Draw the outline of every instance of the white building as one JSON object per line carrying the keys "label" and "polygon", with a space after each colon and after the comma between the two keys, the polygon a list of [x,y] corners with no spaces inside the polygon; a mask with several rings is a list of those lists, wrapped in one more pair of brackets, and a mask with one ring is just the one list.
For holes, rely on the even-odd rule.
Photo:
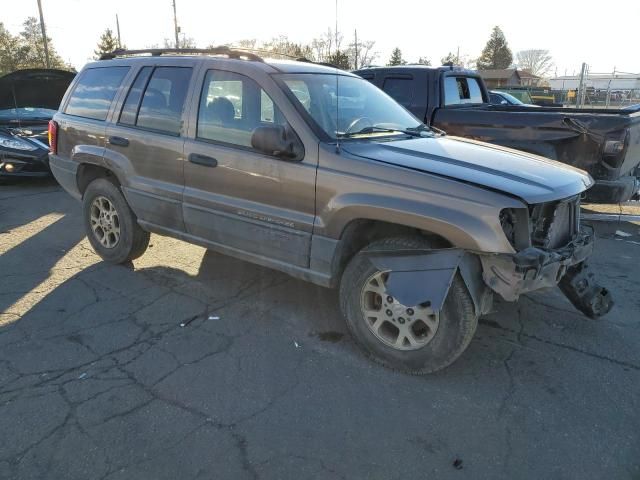
{"label": "white building", "polygon": [[[590,74],[585,79],[585,88],[593,88],[597,90],[625,91],[632,90],[640,90],[640,74]],[[572,90],[577,89],[580,81],[579,75],[575,76],[559,76],[548,80],[551,88],[555,90]]]}

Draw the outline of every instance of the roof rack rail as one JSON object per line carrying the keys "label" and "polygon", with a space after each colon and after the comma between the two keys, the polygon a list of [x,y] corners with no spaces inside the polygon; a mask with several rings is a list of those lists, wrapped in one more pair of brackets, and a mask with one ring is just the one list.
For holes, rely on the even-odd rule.
{"label": "roof rack rail", "polygon": [[117,49],[109,53],[105,53],[100,56],[100,60],[104,60],[113,59],[117,57],[121,57],[143,55],[159,56],[168,54],[181,55],[223,55],[233,59],[241,59],[245,60],[263,62],[263,59],[259,56],[250,52],[240,50],[232,49],[226,46],[218,46],[220,47],[202,49],[198,48],[185,48],[181,49],[173,48],[157,48],[134,50]]}

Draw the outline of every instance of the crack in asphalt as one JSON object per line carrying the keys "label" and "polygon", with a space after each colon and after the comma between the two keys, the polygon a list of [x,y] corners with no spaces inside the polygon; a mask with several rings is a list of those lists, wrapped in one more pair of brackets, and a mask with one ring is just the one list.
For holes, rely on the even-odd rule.
{"label": "crack in asphalt", "polygon": [[600,354],[592,352],[569,345],[556,342],[531,334],[524,333],[514,329],[500,325],[496,322],[487,320],[480,318],[479,323],[490,328],[496,329],[516,334],[520,333],[521,336],[539,342],[585,355],[595,359],[601,360],[623,367],[635,370],[640,371],[640,366],[629,362],[617,359]]}

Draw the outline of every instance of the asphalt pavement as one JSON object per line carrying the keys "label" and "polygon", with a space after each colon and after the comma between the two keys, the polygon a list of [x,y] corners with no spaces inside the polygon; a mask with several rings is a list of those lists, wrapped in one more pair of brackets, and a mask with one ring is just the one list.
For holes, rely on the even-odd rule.
{"label": "asphalt pavement", "polygon": [[[337,306],[337,293],[182,242],[153,235],[148,253],[128,266],[113,266],[102,262],[89,246],[82,227],[80,206],[51,180],[0,185],[0,479],[410,479],[640,479],[640,227],[631,223],[597,224],[598,242],[592,264],[617,301],[613,311],[602,320],[587,320],[556,289],[525,296],[517,303],[496,302],[492,313],[481,319],[475,339],[459,361],[443,372],[421,378],[382,369],[365,358],[350,339]],[[615,235],[617,229],[632,236]]]}

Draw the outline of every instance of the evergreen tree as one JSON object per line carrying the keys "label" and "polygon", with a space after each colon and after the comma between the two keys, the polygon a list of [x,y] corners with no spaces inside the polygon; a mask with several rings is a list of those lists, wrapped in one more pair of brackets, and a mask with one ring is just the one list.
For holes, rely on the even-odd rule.
{"label": "evergreen tree", "polygon": [[99,59],[103,54],[110,53],[119,48],[118,41],[113,32],[110,28],[107,28],[101,36],[99,41],[97,45],[97,48],[94,52],[96,59]]}
{"label": "evergreen tree", "polygon": [[419,57],[417,64],[422,65],[431,66],[431,61],[426,57]]}
{"label": "evergreen tree", "polygon": [[477,61],[477,67],[479,70],[498,69],[506,69],[512,64],[513,56],[511,51],[508,46],[505,36],[501,29],[497,26],[495,26],[489,39]]}
{"label": "evergreen tree", "polygon": [[[35,17],[28,17],[23,24],[23,30],[19,33],[20,64],[20,68],[46,68],[46,60],[40,24]],[[57,53],[53,45],[51,38],[47,37],[49,59],[51,68],[69,69],[70,68]]]}
{"label": "evergreen tree", "polygon": [[346,70],[350,70],[352,68],[349,57],[346,52],[338,50],[327,57],[325,61],[331,64],[340,69]]}
{"label": "evergreen tree", "polygon": [[449,52],[446,56],[441,58],[441,65],[452,64],[454,65],[457,64],[457,60],[456,56],[453,52]]}
{"label": "evergreen tree", "polygon": [[404,64],[408,63],[403,59],[401,50],[397,47],[392,51],[392,53],[388,63],[388,66],[406,65]]}

